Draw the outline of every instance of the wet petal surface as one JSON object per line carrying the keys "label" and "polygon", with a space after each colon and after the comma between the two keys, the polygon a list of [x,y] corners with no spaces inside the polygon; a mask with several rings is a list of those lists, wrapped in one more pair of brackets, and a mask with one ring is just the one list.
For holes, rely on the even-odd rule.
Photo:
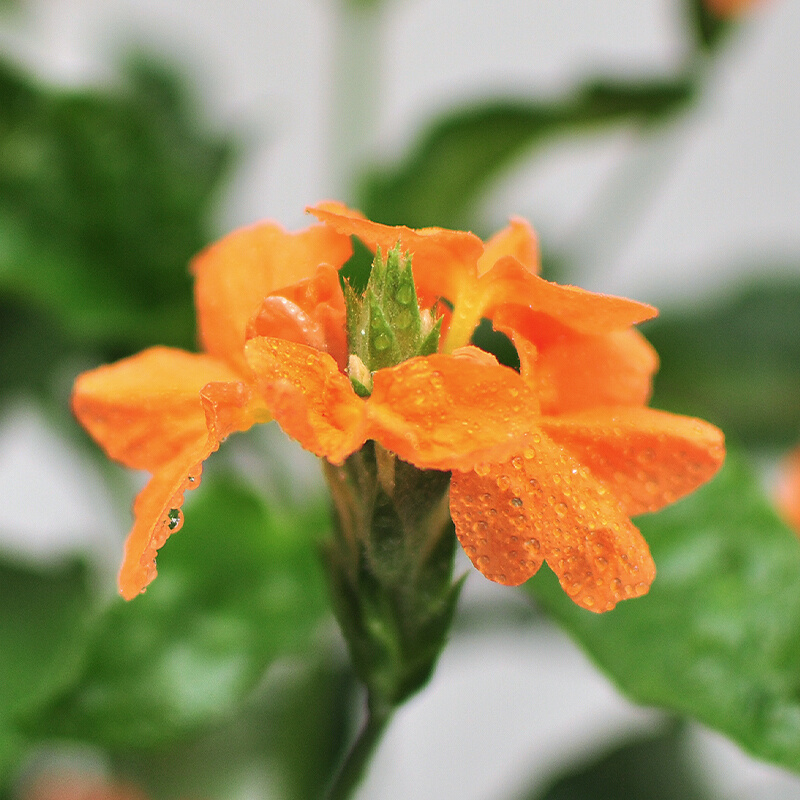
{"label": "wet petal surface", "polygon": [[543,434],[534,434],[527,439],[522,452],[504,463],[479,465],[472,473],[454,474],[451,483],[450,505],[459,540],[477,568],[492,581],[515,586],[531,576],[544,559],[557,575],[564,590],[578,605],[596,612],[611,610],[620,600],[646,593],[655,575],[655,569],[646,543],[610,491],[574,458]]}
{"label": "wet petal surface", "polygon": [[196,257],[191,266],[195,275],[195,298],[201,343],[206,351],[223,359],[243,373],[247,371],[243,350],[248,322],[257,311],[264,297],[280,289],[312,276],[319,264],[329,264],[336,270],[351,256],[352,248],[348,238],[323,225],[314,226],[298,233],[288,233],[273,223],[263,223],[233,232],[208,248]]}

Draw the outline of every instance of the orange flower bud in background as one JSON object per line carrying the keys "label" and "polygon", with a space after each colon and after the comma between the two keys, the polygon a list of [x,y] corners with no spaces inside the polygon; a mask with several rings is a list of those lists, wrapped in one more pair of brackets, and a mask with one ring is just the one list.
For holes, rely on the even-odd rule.
{"label": "orange flower bud in background", "polygon": [[24,800],[147,800],[147,796],[129,784],[110,782],[96,775],[86,775],[70,771],[49,772],[39,776],[23,794]]}
{"label": "orange flower bud in background", "polygon": [[705,0],[706,6],[711,13],[720,18],[734,18],[744,13],[751,7],[759,4],[762,0]]}
{"label": "orange flower bud in background", "polygon": [[787,456],[781,464],[777,494],[777,502],[779,511],[788,524],[800,535],[800,446]]}

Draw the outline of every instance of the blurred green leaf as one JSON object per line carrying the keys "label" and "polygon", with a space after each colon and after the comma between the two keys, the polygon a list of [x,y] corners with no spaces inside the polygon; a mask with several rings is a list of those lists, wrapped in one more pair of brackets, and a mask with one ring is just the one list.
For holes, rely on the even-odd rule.
{"label": "blurred green leaf", "polygon": [[328,611],[327,595],[316,549],[315,536],[329,525],[326,509],[313,505],[286,513],[270,512],[252,492],[235,483],[206,484],[189,510],[184,528],[167,542],[159,556],[159,576],[144,595],[128,603],[114,602],[99,622],[79,681],[57,696],[45,711],[29,721],[28,730],[39,735],[75,738],[110,747],[144,747],[179,738],[238,710],[272,661],[307,644],[311,633]]}
{"label": "blurred green leaf", "polygon": [[188,797],[231,798],[233,788],[246,781],[249,796],[278,796],[284,800],[309,800],[322,797],[324,789],[339,761],[341,748],[348,742],[354,709],[360,708],[354,701],[356,683],[352,673],[342,668],[330,645],[323,644],[304,659],[289,659],[274,672],[236,716],[209,730],[195,740],[143,750],[118,752],[114,757],[115,773],[140,786],[155,800],[176,800]]}
{"label": "blurred green leaf", "polygon": [[666,309],[659,318],[642,326],[643,331],[659,353],[662,365],[656,377],[653,405],[673,411],[703,417],[720,426],[728,437],[748,445],[777,445],[786,448],[800,436],[800,280],[787,278],[782,280],[762,281],[733,295],[682,312]]}
{"label": "blurred green leaf", "polygon": [[77,673],[79,666],[77,660],[85,644],[88,619],[93,610],[89,595],[85,567],[76,564],[42,571],[6,562],[0,562],[0,787],[16,765],[16,759],[24,743],[16,727],[17,717],[35,712],[49,696]]}
{"label": "blurred green leaf", "polygon": [[780,521],[741,460],[731,456],[716,480],[669,508],[636,520],[651,548],[659,572],[648,596],[625,602],[609,613],[595,616],[572,603],[547,569],[524,586],[564,626],[620,688],[637,702],[659,706],[695,719],[726,734],[754,755],[800,772],[800,542]]}
{"label": "blurred green leaf", "polygon": [[173,78],[146,61],[132,61],[122,84],[103,90],[64,90],[40,86],[6,63],[0,62],[0,292],[23,307],[46,311],[74,339],[87,345],[113,347],[131,351],[155,342],[193,347],[194,322],[188,261],[209,239],[207,219],[215,191],[231,158],[230,143],[203,131],[195,112]]}
{"label": "blurred green leaf", "polygon": [[607,125],[625,122],[647,123],[687,103],[693,96],[693,85],[685,78],[667,82],[627,83],[600,82],[589,85],[567,98],[539,102],[522,100],[493,101],[455,110],[436,120],[419,138],[409,154],[393,167],[372,170],[365,176],[358,196],[359,206],[371,219],[390,224],[402,224],[417,227],[436,225],[455,228],[464,227],[465,218],[481,193],[495,177],[515,159],[558,135],[586,133]]}
{"label": "blurred green leaf", "polygon": [[698,780],[686,741],[679,726],[674,725],[655,735],[634,739],[616,748],[595,761],[567,771],[544,791],[528,796],[533,800],[707,800],[711,796]]}

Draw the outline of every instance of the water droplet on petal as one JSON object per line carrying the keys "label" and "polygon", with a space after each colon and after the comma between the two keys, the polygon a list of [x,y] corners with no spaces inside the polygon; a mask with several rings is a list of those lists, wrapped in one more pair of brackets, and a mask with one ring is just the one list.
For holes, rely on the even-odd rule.
{"label": "water droplet on petal", "polygon": [[178,508],[170,509],[167,515],[167,521],[169,529],[173,531],[178,527],[181,521],[182,517],[182,512]]}

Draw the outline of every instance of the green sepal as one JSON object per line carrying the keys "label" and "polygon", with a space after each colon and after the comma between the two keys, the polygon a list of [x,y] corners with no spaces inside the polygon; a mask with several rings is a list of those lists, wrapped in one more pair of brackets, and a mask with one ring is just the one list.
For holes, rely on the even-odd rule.
{"label": "green sepal", "polygon": [[418,355],[425,356],[434,354],[438,351],[441,328],[443,318],[439,317],[435,322],[432,328],[428,334],[422,341],[420,345]]}
{"label": "green sepal", "polygon": [[[358,294],[347,281],[344,286],[349,353],[359,358],[370,372],[393,366],[418,355],[428,355],[437,351],[440,324],[434,325],[433,329],[423,323],[415,288],[411,257],[402,253],[398,244],[384,257],[378,249],[364,293]],[[366,389],[364,382],[359,380],[362,389]]]}
{"label": "green sepal", "polygon": [[358,676],[367,687],[373,702],[394,708],[425,685],[431,675],[446,640],[461,588],[461,581],[452,582],[452,572],[456,541],[447,509],[448,473],[418,470],[370,442],[340,467],[329,466],[328,476],[337,510],[337,533],[325,550],[334,607]]}

